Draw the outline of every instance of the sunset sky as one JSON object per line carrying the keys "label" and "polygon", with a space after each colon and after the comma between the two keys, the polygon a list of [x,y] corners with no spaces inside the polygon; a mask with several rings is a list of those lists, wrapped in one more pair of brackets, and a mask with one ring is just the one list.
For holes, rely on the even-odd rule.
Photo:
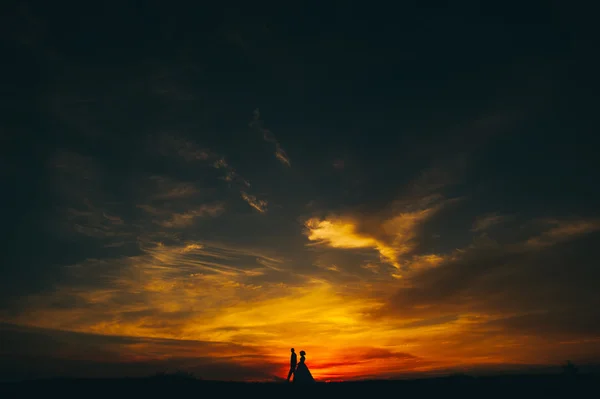
{"label": "sunset sky", "polygon": [[595,70],[591,40],[584,22],[576,21],[572,11],[551,4],[514,9],[474,7],[469,1],[454,9],[393,6],[366,9],[341,2],[261,8],[255,5],[177,8],[173,5],[136,7],[81,4],[75,8],[21,4],[2,16],[3,61],[0,133],[3,226],[0,271],[0,379],[58,376],[139,376],[181,369],[210,380],[273,380],[287,377],[290,347],[307,351],[307,364],[317,380],[384,378],[459,372],[490,372],[600,361],[600,206],[597,108],[589,81]]}

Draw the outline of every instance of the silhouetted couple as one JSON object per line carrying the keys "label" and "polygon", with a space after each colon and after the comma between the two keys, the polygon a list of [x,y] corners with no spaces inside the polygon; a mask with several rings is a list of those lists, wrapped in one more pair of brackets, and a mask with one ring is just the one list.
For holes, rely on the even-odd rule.
{"label": "silhouetted couple", "polygon": [[310,371],[306,365],[305,360],[305,351],[300,351],[300,361],[301,362],[297,363],[297,357],[294,348],[291,348],[290,370],[288,374],[287,381],[289,382],[292,375],[294,376],[293,383],[314,383],[315,381]]}

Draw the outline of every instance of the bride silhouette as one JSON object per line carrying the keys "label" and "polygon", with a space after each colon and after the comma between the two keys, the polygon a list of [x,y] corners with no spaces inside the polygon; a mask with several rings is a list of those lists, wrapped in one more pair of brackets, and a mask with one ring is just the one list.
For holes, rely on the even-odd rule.
{"label": "bride silhouette", "polygon": [[310,371],[306,365],[305,360],[306,351],[300,351],[300,361],[297,366],[294,376],[293,383],[314,383],[315,381]]}

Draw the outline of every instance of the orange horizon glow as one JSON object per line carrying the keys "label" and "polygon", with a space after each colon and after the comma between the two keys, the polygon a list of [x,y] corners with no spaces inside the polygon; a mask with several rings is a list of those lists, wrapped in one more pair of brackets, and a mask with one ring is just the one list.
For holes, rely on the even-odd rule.
{"label": "orange horizon glow", "polygon": [[[560,341],[529,334],[519,334],[496,322],[512,315],[480,307],[446,307],[442,301],[435,306],[417,305],[398,313],[391,305],[399,290],[410,290],[422,273],[434,273],[469,252],[469,248],[444,254],[430,253],[413,254],[416,226],[434,213],[434,208],[422,207],[384,219],[375,230],[363,227],[357,218],[310,219],[305,224],[308,248],[371,251],[379,255],[380,262],[372,262],[352,271],[341,262],[327,263],[327,257],[310,273],[295,272],[284,258],[264,254],[254,250],[209,242],[192,241],[168,245],[157,239],[140,240],[142,254],[111,261],[90,259],[71,268],[74,278],[103,278],[104,286],[58,285],[54,291],[27,297],[27,312],[1,319],[7,323],[63,331],[139,339],[108,350],[120,361],[141,362],[178,359],[210,358],[265,372],[267,377],[240,377],[244,380],[262,380],[287,376],[290,346],[307,352],[307,363],[316,380],[339,381],[502,365],[555,365],[571,356],[583,357],[591,350],[597,352],[600,342],[592,337],[567,337]],[[516,253],[536,250],[572,236],[597,229],[600,225],[594,222],[564,224],[509,248]],[[74,349],[62,355],[73,358],[86,355]],[[242,259],[236,264],[224,264],[231,259]]]}
{"label": "orange horizon glow", "polygon": [[[140,323],[108,322],[102,318],[89,324],[81,323],[86,314],[73,311],[33,311],[25,318],[15,321],[25,325],[104,335],[176,340],[191,343],[176,350],[148,342],[121,347],[122,358],[131,361],[144,361],[182,356],[241,357],[255,354],[259,357],[241,360],[236,363],[260,370],[267,363],[274,365],[273,374],[283,378],[287,375],[290,347],[307,351],[307,363],[316,380],[336,381],[371,378],[460,368],[502,364],[554,364],[541,355],[552,345],[556,353],[556,345],[531,338],[503,336],[487,339],[472,345],[465,345],[462,335],[468,335],[477,324],[488,318],[483,315],[465,315],[453,322],[437,326],[403,327],[396,322],[371,319],[364,313],[381,305],[377,301],[363,297],[352,298],[336,293],[335,287],[323,281],[315,281],[307,286],[294,289],[289,294],[245,303],[232,304],[225,309],[185,321],[183,325],[173,326],[171,330],[153,331],[146,326],[148,319]],[[211,349],[194,349],[193,340],[213,342],[217,345]],[[167,301],[160,305],[161,309],[174,310],[175,304]],[[96,302],[109,293],[92,293]],[[247,381],[268,381],[269,377],[243,379]],[[236,326],[237,332],[221,330],[225,326]],[[244,348],[228,348],[228,343],[241,344]],[[452,344],[461,346],[461,351],[456,351]],[[409,324],[410,320],[406,320],[401,324]]]}

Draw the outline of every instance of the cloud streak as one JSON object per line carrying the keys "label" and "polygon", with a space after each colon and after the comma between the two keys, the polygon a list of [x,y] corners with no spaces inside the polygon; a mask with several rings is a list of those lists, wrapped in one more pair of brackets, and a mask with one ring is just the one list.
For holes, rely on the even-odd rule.
{"label": "cloud streak", "polygon": [[265,213],[267,211],[267,207],[268,203],[266,200],[257,199],[256,196],[247,193],[243,191],[240,193],[242,197],[248,204],[261,213]]}
{"label": "cloud streak", "polygon": [[473,224],[471,231],[476,232],[481,232],[487,230],[493,226],[498,224],[504,221],[507,217],[497,214],[499,213],[491,213],[477,218]]}
{"label": "cloud streak", "polygon": [[535,236],[527,240],[526,245],[535,248],[540,248],[553,245],[579,236],[600,230],[600,220],[550,220],[546,222],[552,227],[538,236]]}
{"label": "cloud streak", "polygon": [[272,132],[264,127],[263,122],[260,117],[260,112],[258,108],[253,111],[253,119],[249,125],[251,128],[255,129],[263,135],[264,141],[274,144],[275,148],[275,155],[276,159],[289,168],[291,165],[291,161],[285,151],[281,146],[277,140]]}
{"label": "cloud streak", "polygon": [[205,217],[208,216],[215,217],[224,211],[224,205],[216,203],[218,204],[203,205],[195,209],[180,213],[172,213],[167,220],[157,220],[154,222],[163,227],[170,228],[182,228],[192,226],[195,222],[197,218]]}
{"label": "cloud streak", "polygon": [[213,168],[222,172],[221,179],[230,184],[238,190],[241,198],[253,208],[259,210],[262,214],[266,211],[268,203],[267,200],[257,199],[255,195],[248,194],[248,191],[251,187],[251,183],[240,174],[236,170],[223,156],[204,148],[201,148],[191,141],[175,137],[171,135],[167,135],[162,137],[159,143],[160,150],[164,152],[166,147],[168,155],[173,152],[187,162],[195,162],[199,161]]}

